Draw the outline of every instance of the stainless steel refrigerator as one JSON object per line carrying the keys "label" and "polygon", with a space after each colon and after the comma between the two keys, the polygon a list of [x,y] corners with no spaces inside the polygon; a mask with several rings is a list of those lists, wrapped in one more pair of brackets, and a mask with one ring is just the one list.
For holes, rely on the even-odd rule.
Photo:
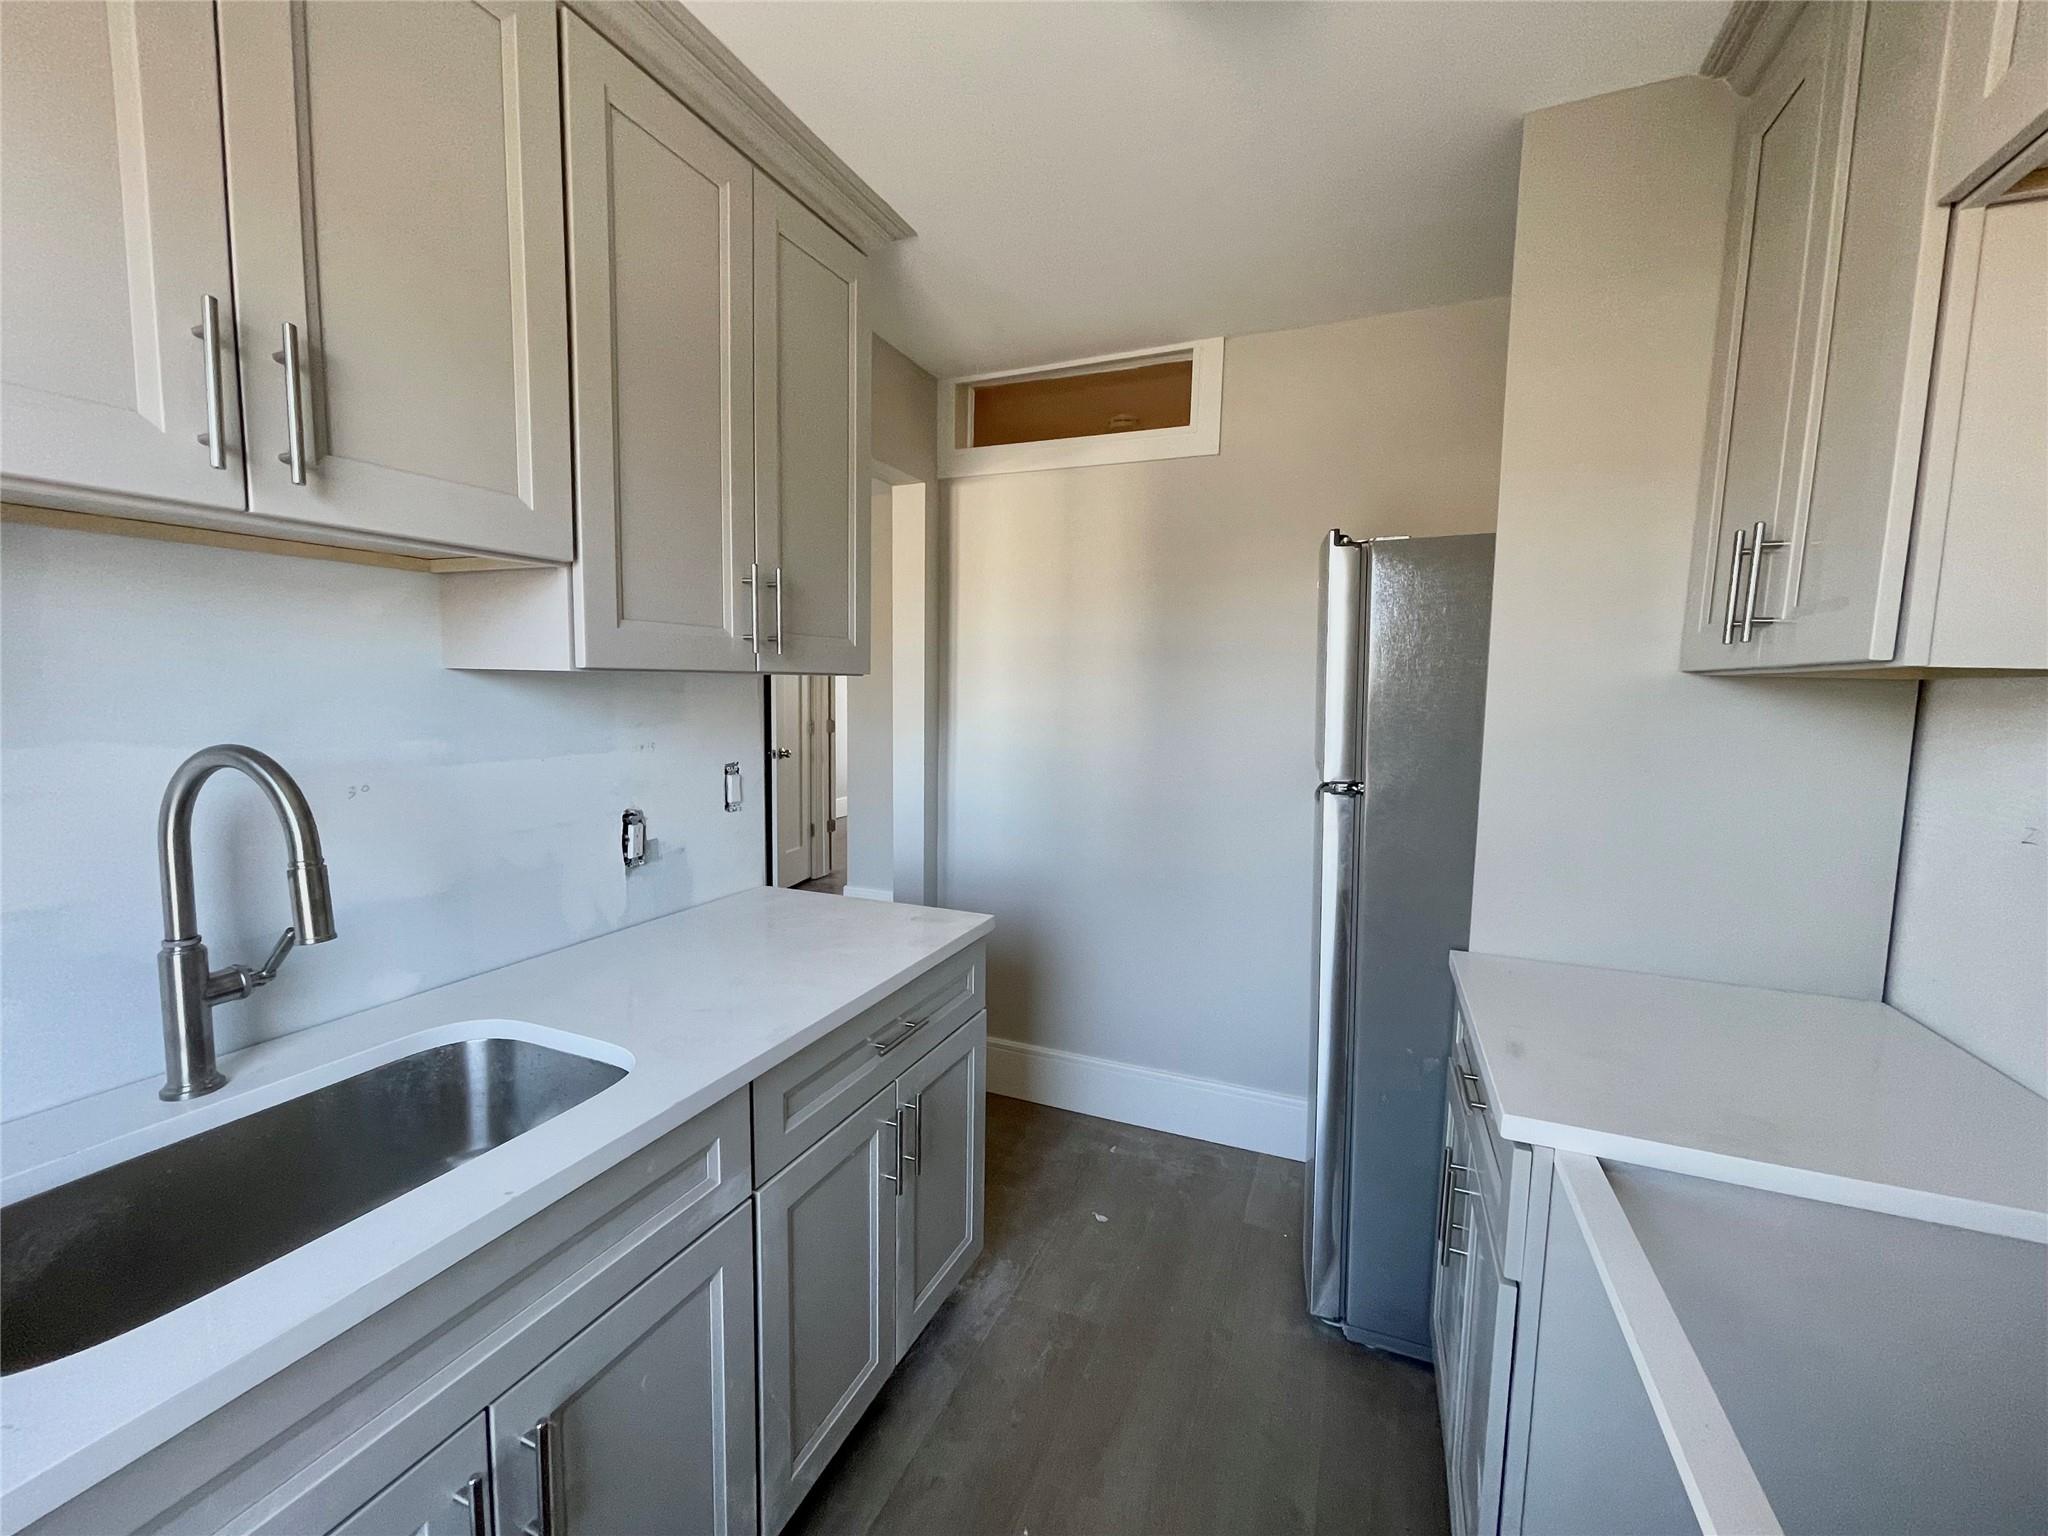
{"label": "stainless steel refrigerator", "polygon": [[1446,1062],[1453,1007],[1447,952],[1468,942],[1494,539],[1491,535],[1357,541],[1333,531],[1323,542],[1317,746],[1313,1126],[1305,1189],[1304,1261],[1309,1310],[1356,1341],[1414,1357],[1430,1359],[1429,1315]]}

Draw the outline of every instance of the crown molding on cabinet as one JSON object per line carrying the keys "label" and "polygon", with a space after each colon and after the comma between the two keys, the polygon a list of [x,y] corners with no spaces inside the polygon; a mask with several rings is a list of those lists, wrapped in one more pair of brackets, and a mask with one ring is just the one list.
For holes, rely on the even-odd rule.
{"label": "crown molding on cabinet", "polygon": [[570,9],[623,51],[757,165],[865,253],[914,234],[914,229],[806,126],[764,84],[677,0],[571,0]]}
{"label": "crown molding on cabinet", "polygon": [[1697,72],[1709,78],[1725,78],[1739,94],[1748,95],[1803,7],[1804,0],[1734,0]]}

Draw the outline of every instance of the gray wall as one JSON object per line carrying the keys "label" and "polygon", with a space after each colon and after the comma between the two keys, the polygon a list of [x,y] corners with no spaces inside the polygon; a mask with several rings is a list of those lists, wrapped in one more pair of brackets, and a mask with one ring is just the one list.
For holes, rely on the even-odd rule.
{"label": "gray wall", "polygon": [[847,837],[847,887],[888,897],[894,890],[893,670],[892,575],[893,548],[891,496],[879,483],[872,492],[872,598],[870,672],[844,680],[847,702],[840,740],[846,759],[844,790],[850,804]]}
{"label": "gray wall", "polygon": [[1882,991],[1915,692],[1910,683],[1715,679],[1680,674],[1677,662],[1709,388],[1735,105],[1724,84],[1690,77],[1542,111],[1524,121],[1472,937],[1473,950],[1868,998]]}
{"label": "gray wall", "polygon": [[874,459],[911,478],[931,482],[936,481],[936,379],[878,335],[871,347],[871,451]]}
{"label": "gray wall", "polygon": [[1959,678],[1929,682],[1922,689],[1886,1000],[2034,1091],[2048,1095],[2048,678]]}
{"label": "gray wall", "polygon": [[[0,1111],[9,1117],[162,1071],[155,956],[161,933],[154,837],[158,801],[173,767],[198,746],[236,740],[272,752],[301,782],[320,822],[337,907],[337,940],[294,953],[277,984],[216,1014],[225,1051],[762,883],[764,852],[761,693],[757,678],[603,672],[561,677],[451,672],[441,668],[437,578],[420,573],[9,524],[0,527],[0,961]],[[288,918],[277,824],[251,785],[227,773],[208,783],[194,821],[201,923],[216,963],[259,961]],[[619,813],[631,804],[645,811],[660,857],[628,877],[619,860]],[[749,802],[741,815],[723,813],[721,764],[744,762]]]}
{"label": "gray wall", "polygon": [[1499,299],[1228,341],[1220,455],[949,481],[945,513],[947,659],[941,900],[994,914],[990,1012],[995,1033],[1039,1045],[1289,1095],[1307,1088],[1317,543],[1333,525],[1357,535],[1480,532],[1493,526],[1507,304]]}

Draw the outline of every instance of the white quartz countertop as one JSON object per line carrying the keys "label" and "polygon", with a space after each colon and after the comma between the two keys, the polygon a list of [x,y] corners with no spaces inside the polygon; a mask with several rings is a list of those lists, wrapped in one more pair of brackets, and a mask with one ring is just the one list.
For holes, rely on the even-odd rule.
{"label": "white quartz countertop", "polygon": [[188,1305],[94,1348],[0,1380],[0,1529],[17,1530],[291,1364],[707,1108],[992,929],[983,915],[761,887],[259,1045],[224,1059],[228,1087],[184,1104],[163,1104],[151,1079],[0,1126],[0,1198],[8,1202],[426,1047],[486,1035],[534,1039],[629,1067],[627,1075],[586,1102]]}
{"label": "white quartz countertop", "polygon": [[1876,1003],[1477,954],[1453,953],[1451,970],[1476,1048],[1489,1116],[1504,1139],[2013,1237],[2048,1243],[2048,1103],[1895,1009]]}
{"label": "white quartz countertop", "polygon": [[1557,1176],[1700,1528],[1707,1531],[2037,1531],[2048,1527],[2048,1465],[2038,1451],[2048,1433],[2048,1268],[2036,1243],[1561,1151]]}

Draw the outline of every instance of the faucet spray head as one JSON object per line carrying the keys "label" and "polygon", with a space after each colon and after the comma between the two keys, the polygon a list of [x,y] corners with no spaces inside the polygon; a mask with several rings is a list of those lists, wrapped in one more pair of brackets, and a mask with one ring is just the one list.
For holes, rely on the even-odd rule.
{"label": "faucet spray head", "polygon": [[327,866],[322,860],[295,864],[288,868],[291,901],[298,944],[309,945],[323,943],[336,938]]}

